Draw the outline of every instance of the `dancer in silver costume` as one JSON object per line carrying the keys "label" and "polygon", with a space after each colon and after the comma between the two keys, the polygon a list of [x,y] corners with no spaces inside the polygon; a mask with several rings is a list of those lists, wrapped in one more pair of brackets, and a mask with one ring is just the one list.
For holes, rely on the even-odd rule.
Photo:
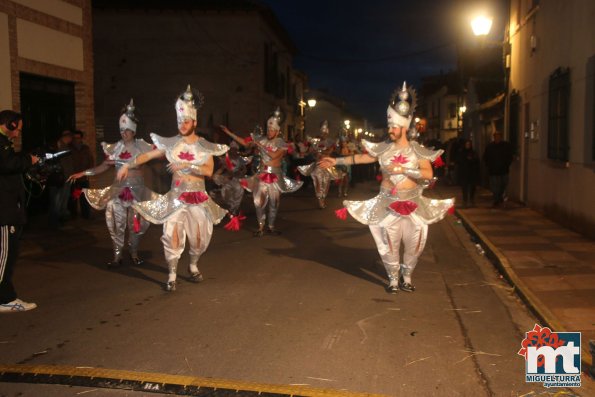
{"label": "dancer in silver costume", "polygon": [[[132,170],[126,178],[121,181],[115,180],[111,186],[101,189],[83,189],[86,198],[92,207],[98,210],[105,210],[106,223],[112,240],[114,257],[112,262],[108,262],[108,267],[116,267],[122,265],[122,253],[125,241],[126,228],[128,231],[128,245],[132,262],[137,266],[143,262],[138,255],[138,247],[141,236],[148,230],[149,223],[133,210],[132,205],[137,202],[157,198],[158,194],[145,187],[142,168]],[[150,151],[154,148],[142,139],[135,139],[138,121],[134,113],[135,108],[132,99],[126,107],[119,120],[119,127],[122,139],[114,144],[101,143],[106,159],[103,163],[96,167],[71,175],[68,181],[73,181],[84,176],[98,175],[115,166],[116,171],[139,155]]]}
{"label": "dancer in silver costume", "polygon": [[[256,145],[260,155],[260,163],[257,174],[245,180],[244,188],[252,193],[258,222],[258,230],[253,234],[258,237],[262,236],[265,231],[265,221],[268,225],[267,232],[271,234],[277,234],[281,233],[275,228],[275,221],[278,211],[280,200],[280,194],[294,192],[302,186],[303,182],[290,179],[283,174],[282,167],[282,160],[287,151],[287,143],[279,136],[282,120],[280,109],[278,108],[267,121],[267,132],[266,136],[253,133],[247,138],[242,138],[236,135],[225,126],[220,126],[223,131],[242,146]],[[268,216],[265,210],[268,204]]]}
{"label": "dancer in silver costume", "polygon": [[[118,179],[124,179],[130,170],[153,159],[165,156],[169,162],[168,169],[173,175],[171,188],[169,192],[154,200],[137,203],[133,207],[144,217],[154,224],[163,224],[163,234],[161,239],[169,271],[168,280],[165,287],[168,292],[176,289],[177,265],[188,241],[190,248],[189,272],[193,281],[197,282],[202,281],[203,277],[197,266],[200,256],[207,250],[213,231],[213,224],[218,224],[227,212],[220,207],[206,194],[204,177],[212,175],[214,163],[213,156],[225,155],[229,146],[210,143],[196,134],[197,116],[197,109],[202,103],[202,95],[195,96],[189,85],[187,89],[177,100],[176,107],[179,135],[165,138],[155,134],[150,135],[157,149],[138,156],[131,162],[124,165],[118,172]],[[199,104],[195,106],[195,97]]]}
{"label": "dancer in silver costume", "polygon": [[235,142],[231,142],[229,151],[224,158],[219,158],[222,164],[213,176],[213,180],[217,185],[221,186],[220,193],[224,206],[229,212],[230,216],[238,216],[240,207],[244,193],[244,189],[241,184],[241,180],[246,176],[248,160],[241,156],[238,151],[238,144]]}
{"label": "dancer in silver costume", "polygon": [[[395,93],[387,111],[390,141],[375,143],[362,140],[362,144],[368,153],[336,158],[325,157],[319,164],[324,167],[330,167],[334,165],[372,163],[378,161],[382,172],[382,180],[380,192],[376,197],[365,201],[344,201],[345,209],[336,211],[338,216],[344,218],[347,211],[358,221],[369,226],[389,278],[388,292],[395,293],[400,289],[411,293],[415,290],[411,277],[426,243],[428,225],[443,219],[454,204],[454,199],[430,199],[422,196],[422,192],[433,175],[431,163],[441,154],[442,150],[435,151],[424,147],[414,141],[409,141],[407,135],[415,105],[415,92],[403,84],[403,88]],[[400,261],[400,247],[402,241],[404,248],[402,265]],[[407,102],[410,96],[412,103]]]}
{"label": "dancer in silver costume", "polygon": [[326,199],[329,189],[331,181],[341,180],[344,174],[335,167],[331,167],[325,168],[318,166],[317,162],[324,157],[330,156],[333,151],[338,147],[338,140],[329,137],[329,132],[328,121],[324,120],[321,124],[320,132],[320,136],[316,138],[308,137],[307,139],[310,144],[310,151],[314,154],[315,162],[308,165],[298,166],[299,172],[305,176],[311,176],[314,184],[315,194],[319,204],[319,208],[323,209],[326,208]]}

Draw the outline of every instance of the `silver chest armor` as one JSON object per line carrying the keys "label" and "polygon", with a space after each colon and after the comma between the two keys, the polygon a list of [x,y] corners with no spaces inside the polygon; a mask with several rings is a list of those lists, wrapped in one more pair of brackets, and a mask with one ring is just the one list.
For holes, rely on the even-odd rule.
{"label": "silver chest armor", "polygon": [[269,149],[274,152],[280,150],[287,150],[288,146],[286,142],[282,138],[278,137],[270,140],[264,135],[257,135],[252,132],[251,137],[254,142],[258,144],[257,147],[262,161],[267,162],[271,160],[270,156],[267,149]]}

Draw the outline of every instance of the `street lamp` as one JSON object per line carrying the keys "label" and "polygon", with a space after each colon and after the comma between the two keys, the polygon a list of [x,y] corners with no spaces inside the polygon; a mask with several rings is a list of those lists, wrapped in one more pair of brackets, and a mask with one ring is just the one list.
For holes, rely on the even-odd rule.
{"label": "street lamp", "polygon": [[491,30],[492,24],[492,18],[480,15],[471,20],[471,25],[472,29],[475,36],[487,36]]}
{"label": "street lamp", "polygon": [[307,102],[308,106],[311,108],[315,107],[317,102],[316,99],[311,98],[313,99],[308,99]]}

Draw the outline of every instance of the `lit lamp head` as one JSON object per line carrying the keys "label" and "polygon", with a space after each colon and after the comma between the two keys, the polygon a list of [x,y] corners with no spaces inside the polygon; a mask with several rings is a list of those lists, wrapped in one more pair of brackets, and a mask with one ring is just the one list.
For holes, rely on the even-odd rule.
{"label": "lit lamp head", "polygon": [[492,18],[487,17],[483,15],[479,15],[472,19],[471,24],[472,30],[475,36],[484,37],[488,35],[491,29],[492,25]]}

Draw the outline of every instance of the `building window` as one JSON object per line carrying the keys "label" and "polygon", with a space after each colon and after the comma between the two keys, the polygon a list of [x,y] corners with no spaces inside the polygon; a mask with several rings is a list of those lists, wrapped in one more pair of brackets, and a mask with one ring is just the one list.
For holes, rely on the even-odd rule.
{"label": "building window", "polygon": [[457,117],[457,110],[456,103],[449,103],[448,106],[448,118],[452,119]]}
{"label": "building window", "polygon": [[273,45],[269,43],[265,43],[264,46],[264,86],[265,92],[279,96],[279,86],[278,88],[279,80],[279,72],[278,57],[278,53],[273,50]]}
{"label": "building window", "polygon": [[558,68],[550,77],[549,81],[548,116],[548,158],[554,160],[566,162],[569,160],[569,117],[570,89],[570,72],[569,68]]}

